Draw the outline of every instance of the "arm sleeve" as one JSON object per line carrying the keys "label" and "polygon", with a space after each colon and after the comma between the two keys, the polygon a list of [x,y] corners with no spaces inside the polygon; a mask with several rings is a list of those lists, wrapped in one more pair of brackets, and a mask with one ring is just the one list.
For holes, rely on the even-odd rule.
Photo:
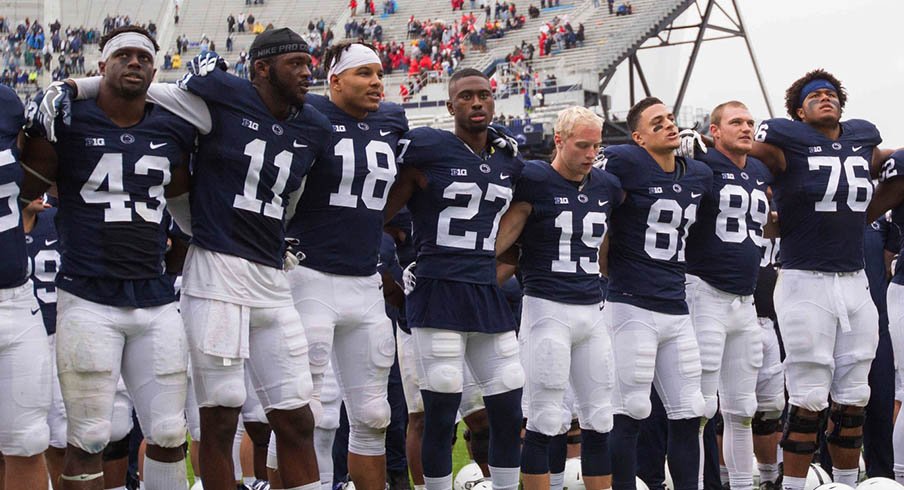
{"label": "arm sleeve", "polygon": [[210,111],[205,101],[199,96],[181,89],[175,84],[155,84],[150,85],[148,92],[148,99],[175,114],[191,124],[202,134],[208,134],[212,129],[212,121]]}
{"label": "arm sleeve", "polygon": [[76,84],[78,94],[77,92],[76,100],[86,100],[96,98],[99,92],[102,77],[98,76],[90,77],[75,79],[71,80]]}

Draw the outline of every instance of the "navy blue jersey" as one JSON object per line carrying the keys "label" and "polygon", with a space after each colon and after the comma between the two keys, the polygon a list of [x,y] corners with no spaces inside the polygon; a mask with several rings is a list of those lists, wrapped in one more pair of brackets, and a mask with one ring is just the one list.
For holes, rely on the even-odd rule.
{"label": "navy blue jersey", "polygon": [[427,188],[416,190],[407,205],[412,215],[414,241],[417,252],[417,272],[419,277],[488,285],[496,284],[495,243],[500,218],[508,208],[513,194],[513,187],[520,177],[524,164],[520,158],[511,156],[508,152],[491,147],[482,155],[477,155],[461,140],[451,132],[423,127],[408,132],[405,137],[410,143],[400,149],[399,161],[401,165],[410,165],[420,170],[427,178]]}
{"label": "navy blue jersey", "polygon": [[608,301],[628,303],[649,310],[670,314],[688,314],[688,309],[685,300],[685,243],[688,229],[695,221],[698,207],[704,195],[712,191],[712,171],[703,163],[690,159],[677,159],[675,173],[666,173],[645,149],[634,145],[616,145],[605,149],[605,168],[619,179],[626,196],[624,202],[614,210],[610,219],[610,241],[608,259],[609,280]]}
{"label": "navy blue jersey", "polygon": [[328,161],[327,150],[331,138],[329,120],[308,104],[283,121],[273,116],[249,81],[216,70],[205,77],[186,77],[179,84],[206,101],[211,115],[212,129],[209,134],[200,136],[197,157],[194,163],[190,198],[191,204],[193,243],[207,250],[231,255],[276,268],[282,268],[285,245],[284,213],[291,195],[300,189],[304,177],[316,160]]}
{"label": "navy blue jersey", "polygon": [[550,164],[540,161],[529,161],[526,165],[512,200],[531,203],[532,209],[520,238],[521,252],[519,262],[525,294],[531,296],[569,304],[592,304],[601,302],[603,298],[599,277],[599,248],[605,237],[611,210],[618,205],[623,197],[620,184],[612,174],[599,168],[592,168],[587,180],[580,188],[560,175]]}
{"label": "navy blue jersey", "polygon": [[31,263],[31,277],[34,287],[34,292],[41,310],[46,331],[50,335],[55,333],[57,293],[54,281],[60,265],[59,240],[54,223],[57,208],[49,208],[37,214],[35,224],[31,231],[26,237],[27,248]]}
{"label": "navy blue jersey", "polygon": [[841,137],[834,142],[806,123],[782,119],[770,119],[761,124],[755,136],[756,140],[776,146],[783,151],[787,166],[783,173],[775,177],[774,200],[779,215],[780,233],[782,240],[782,264],[783,268],[830,272],[850,272],[864,268],[863,244],[866,210],[873,192],[869,167],[875,147],[882,142],[879,132],[871,123],[860,120],[850,120],[841,123]]}
{"label": "navy blue jersey", "polygon": [[60,201],[56,224],[61,243],[61,267],[55,281],[58,287],[90,301],[113,306],[147,307],[173,302],[174,294],[164,275],[163,259],[166,249],[166,228],[163,219],[165,205],[164,188],[169,183],[173,167],[184,164],[184,157],[192,149],[195,131],[191,125],[161,107],[148,103],[142,121],[128,128],[118,127],[92,100],[75,101],[72,106],[72,122],[70,126],[61,126],[55,149],[59,159],[57,182]]}
{"label": "navy blue jersey", "polygon": [[299,248],[307,256],[302,265],[327,273],[354,276],[367,276],[375,273],[383,226],[383,212],[389,191],[398,171],[395,152],[400,138],[409,130],[403,107],[396,104],[381,102],[379,109],[360,121],[345,112],[323,96],[309,95],[306,102],[325,115],[332,124],[331,158],[316,163],[308,174],[297,212],[287,230],[287,235],[299,239]]}
{"label": "navy blue jersey", "polygon": [[19,207],[19,192],[23,177],[23,171],[18,162],[20,153],[17,144],[17,139],[24,122],[24,108],[16,93],[7,86],[0,85],[0,258],[0,289],[12,288],[23,284],[27,279],[27,269],[28,263],[24,236]]}
{"label": "navy blue jersey", "polygon": [[886,293],[887,289],[885,253],[885,247],[890,228],[894,226],[883,216],[882,216],[875,221],[866,226],[864,241],[864,253],[865,265],[864,270],[868,281],[870,294],[879,314],[879,325],[880,331],[888,329],[888,317]]}
{"label": "navy blue jersey", "polygon": [[737,295],[752,295],[755,289],[762,253],[763,227],[768,220],[769,203],[766,193],[767,188],[772,179],[771,173],[761,161],[751,157],[747,158],[745,168],[741,169],[715,148],[701,155],[701,160],[709,166],[713,174],[712,191],[704,197],[698,210],[696,224],[691,228],[687,242],[687,272],[698,276],[715,288]]}
{"label": "navy blue jersey", "polygon": [[[892,282],[900,285],[904,285],[904,261],[901,260],[901,255],[904,250],[904,240],[900,239],[904,231],[904,203],[890,211],[890,224],[894,231],[888,234],[893,238],[890,240],[886,240],[885,248],[899,255],[896,268],[893,272]],[[904,178],[904,150],[900,150],[893,153],[891,157],[884,163],[880,176],[880,181],[884,182],[900,178]],[[897,242],[893,239],[897,237]]]}

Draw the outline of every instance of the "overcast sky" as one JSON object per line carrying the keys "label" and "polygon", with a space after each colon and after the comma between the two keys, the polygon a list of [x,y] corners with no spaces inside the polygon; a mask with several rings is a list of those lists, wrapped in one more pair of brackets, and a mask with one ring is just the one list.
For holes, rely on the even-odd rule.
{"label": "overcast sky", "polygon": [[[821,67],[835,74],[849,91],[844,117],[866,119],[877,125],[884,139],[883,147],[904,147],[904,119],[896,112],[904,109],[904,33],[899,26],[904,14],[904,0],[737,0],[767,87],[776,117],[784,117],[784,90],[795,80],[811,69]],[[742,39],[730,39],[703,44],[683,106],[708,110],[724,100],[737,99],[746,102],[758,119],[768,116]],[[653,93],[673,105],[691,47],[678,47],[641,52],[641,60]],[[619,77],[613,83],[616,93],[626,93],[626,68],[620,68]],[[624,110],[627,99],[623,94],[620,105],[616,94],[615,111]],[[718,0],[724,5],[731,6],[731,0]]]}

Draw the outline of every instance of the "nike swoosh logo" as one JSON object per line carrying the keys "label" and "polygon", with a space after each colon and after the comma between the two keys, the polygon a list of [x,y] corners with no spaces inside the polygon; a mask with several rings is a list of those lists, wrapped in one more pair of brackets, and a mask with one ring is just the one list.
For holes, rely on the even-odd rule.
{"label": "nike swoosh logo", "polygon": [[701,193],[691,193],[691,197],[694,198],[700,197],[703,194]]}
{"label": "nike swoosh logo", "polygon": [[862,145],[860,146],[853,146],[852,149],[855,152],[859,151],[862,147]]}
{"label": "nike swoosh logo", "polygon": [[167,142],[159,143],[154,144],[156,143],[151,142],[149,145],[152,150],[160,148],[167,145],[168,144]]}
{"label": "nike swoosh logo", "polygon": [[500,174],[500,178],[501,180],[505,180],[509,178],[511,176],[507,174]]}
{"label": "nike swoosh logo", "polygon": [[59,240],[45,240],[45,246],[50,246],[57,242]]}
{"label": "nike swoosh logo", "polygon": [[390,134],[393,132],[390,130],[380,130],[379,132],[381,136],[385,136]]}
{"label": "nike swoosh logo", "polygon": [[40,308],[38,308],[31,311],[32,316],[33,315],[36,315],[40,310]]}
{"label": "nike swoosh logo", "polygon": [[760,180],[756,180],[757,185],[762,185],[766,182]]}
{"label": "nike swoosh logo", "polygon": [[293,146],[296,148],[305,148],[309,146],[307,145],[298,143],[297,141],[293,141]]}
{"label": "nike swoosh logo", "polygon": [[599,206],[603,206],[609,202],[608,200],[606,201],[599,201],[598,199],[598,204]]}

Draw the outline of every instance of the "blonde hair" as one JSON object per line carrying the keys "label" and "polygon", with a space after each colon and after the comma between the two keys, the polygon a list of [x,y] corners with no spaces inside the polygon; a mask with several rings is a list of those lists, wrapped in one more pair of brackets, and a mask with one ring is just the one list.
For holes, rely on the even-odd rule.
{"label": "blonde hair", "polygon": [[714,125],[719,126],[721,122],[722,116],[724,109],[729,107],[742,108],[746,110],[749,110],[746,105],[739,101],[735,100],[731,100],[723,103],[716,106],[711,113],[710,118],[710,123]]}
{"label": "blonde hair", "polygon": [[603,121],[599,116],[587,108],[580,106],[571,106],[559,112],[556,121],[554,131],[563,140],[569,138],[574,132],[575,127],[579,124],[583,123],[598,126],[602,129]]}

